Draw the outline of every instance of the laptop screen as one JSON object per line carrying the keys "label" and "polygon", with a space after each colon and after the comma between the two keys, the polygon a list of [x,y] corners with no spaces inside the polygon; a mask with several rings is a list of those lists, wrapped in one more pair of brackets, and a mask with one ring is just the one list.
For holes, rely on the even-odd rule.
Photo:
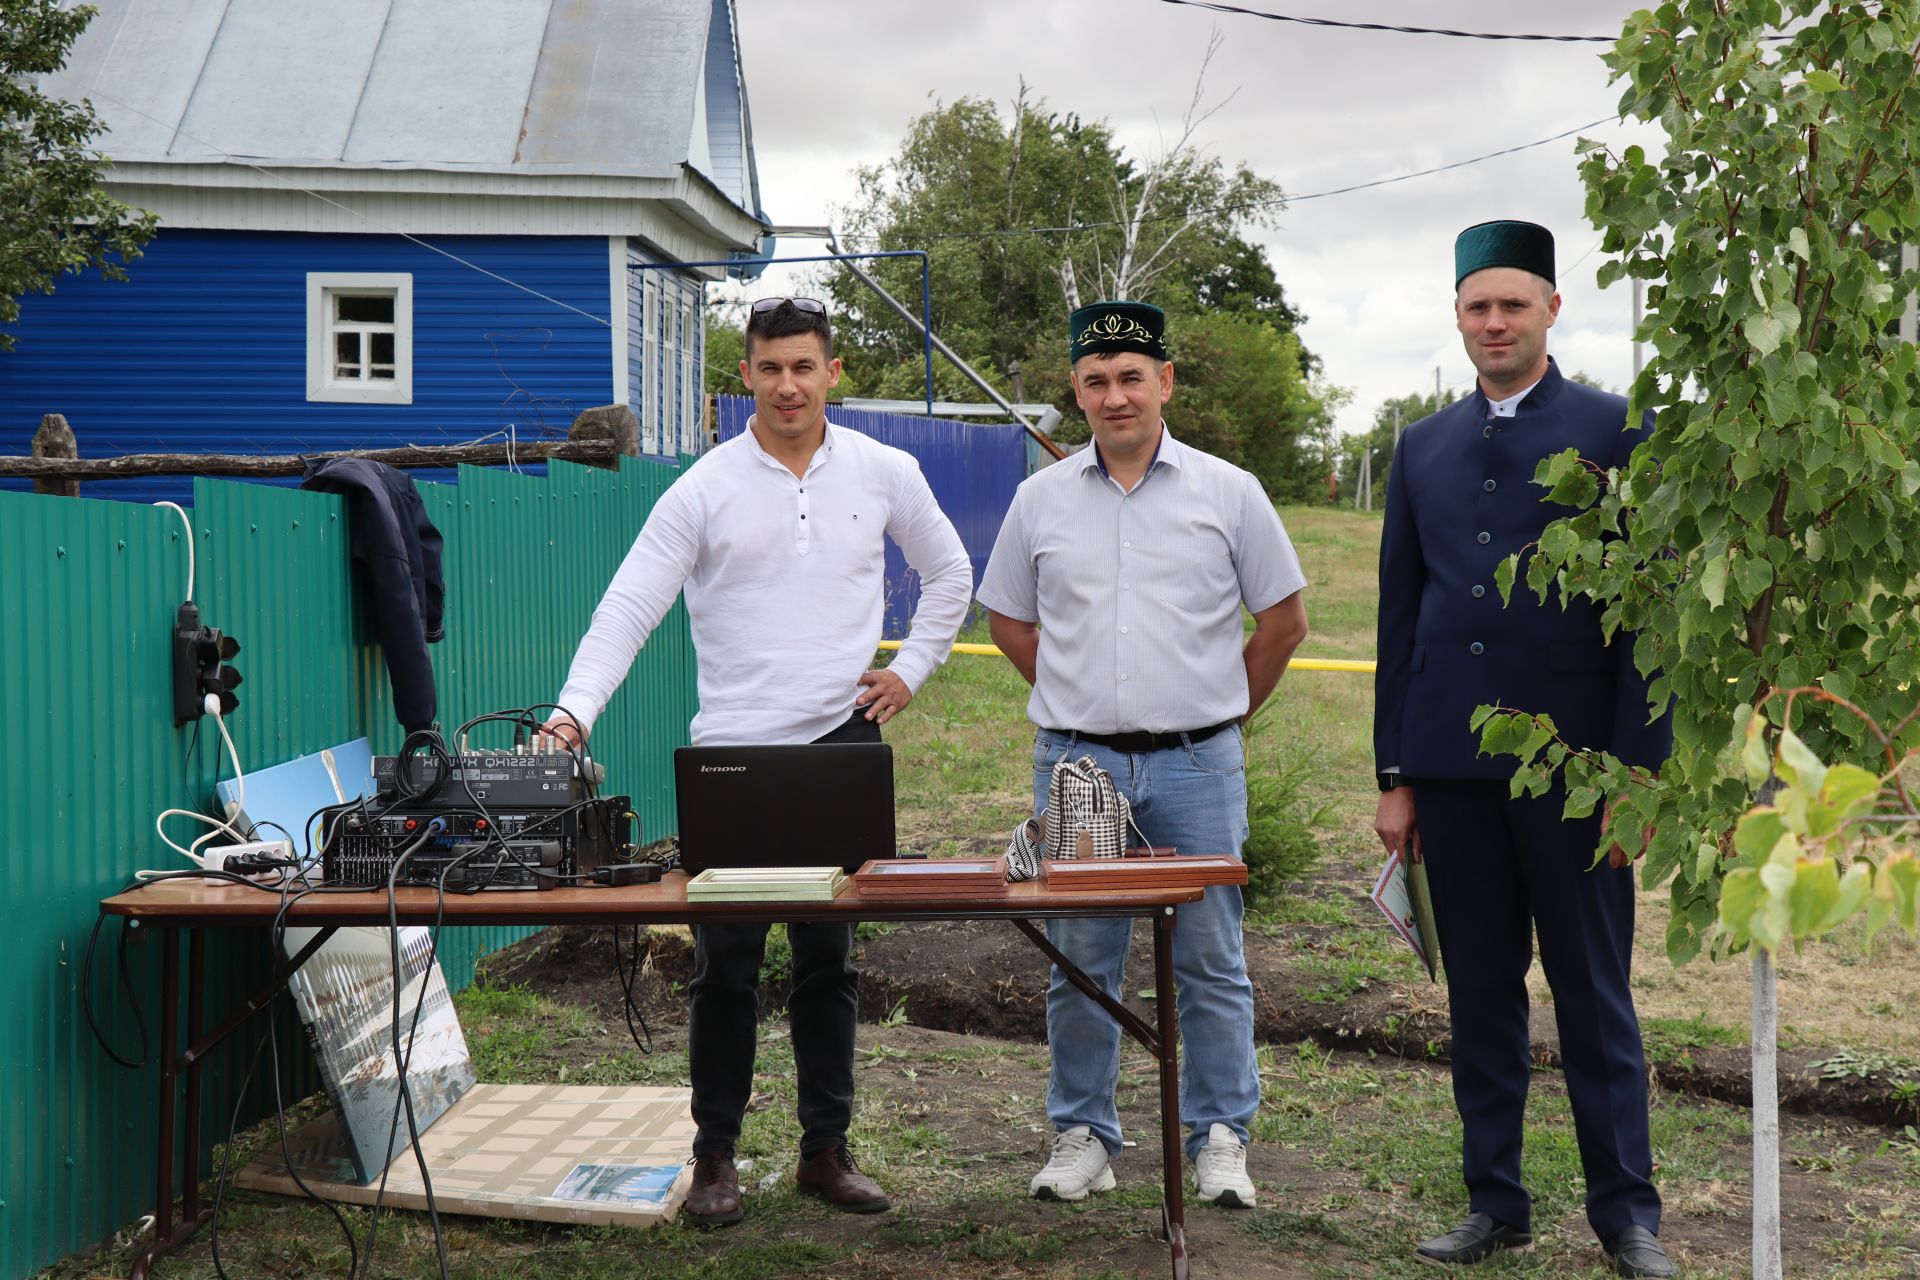
{"label": "laptop screen", "polygon": [[681,865],[691,875],[713,867],[838,866],[851,872],[871,859],[897,856],[891,747],[883,743],[684,747],[674,753]]}

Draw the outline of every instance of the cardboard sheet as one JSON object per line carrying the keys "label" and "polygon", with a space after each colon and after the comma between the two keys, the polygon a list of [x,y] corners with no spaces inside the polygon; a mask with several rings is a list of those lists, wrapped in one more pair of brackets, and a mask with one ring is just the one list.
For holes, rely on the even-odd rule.
{"label": "cardboard sheet", "polygon": [[[421,1135],[438,1207],[443,1212],[565,1223],[649,1226],[673,1220],[690,1181],[689,1153],[695,1129],[689,1113],[690,1091],[684,1088],[477,1084]],[[359,1185],[333,1111],[289,1135],[295,1165],[310,1188],[329,1199],[371,1206],[378,1185]],[[403,1145],[387,1170],[385,1205],[425,1210],[426,1198],[412,1148]],[[276,1143],[237,1175],[236,1184],[250,1189],[299,1196]]]}

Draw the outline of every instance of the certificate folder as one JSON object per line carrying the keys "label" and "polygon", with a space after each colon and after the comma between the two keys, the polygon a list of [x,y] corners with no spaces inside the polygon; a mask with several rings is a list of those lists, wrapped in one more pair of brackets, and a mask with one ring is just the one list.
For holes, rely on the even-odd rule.
{"label": "certificate folder", "polygon": [[1114,859],[1076,859],[1043,861],[1040,877],[1050,891],[1100,891],[1247,884],[1247,870],[1243,862],[1225,855],[1165,855]]}
{"label": "certificate folder", "polygon": [[687,884],[686,895],[689,902],[739,901],[744,902],[784,901],[799,902],[831,901],[849,884],[849,877],[837,866],[819,867],[765,867],[711,868],[691,878]]}
{"label": "certificate folder", "polygon": [[869,861],[853,876],[860,897],[871,899],[955,900],[1001,898],[1007,896],[1005,855],[988,859],[884,860]]}

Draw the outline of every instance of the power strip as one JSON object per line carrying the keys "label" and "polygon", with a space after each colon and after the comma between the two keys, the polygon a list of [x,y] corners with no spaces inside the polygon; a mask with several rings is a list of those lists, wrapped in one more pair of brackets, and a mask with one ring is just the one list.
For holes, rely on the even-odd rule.
{"label": "power strip", "polygon": [[215,846],[202,850],[200,855],[205,869],[211,871],[224,870],[234,859],[263,857],[293,859],[293,851],[290,840],[285,839],[266,841],[258,841]]}

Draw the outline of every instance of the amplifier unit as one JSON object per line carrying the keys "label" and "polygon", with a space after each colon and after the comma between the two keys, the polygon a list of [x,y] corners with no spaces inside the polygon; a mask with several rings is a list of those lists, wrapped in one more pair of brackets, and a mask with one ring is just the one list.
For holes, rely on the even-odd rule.
{"label": "amplifier unit", "polygon": [[418,754],[374,759],[378,796],[365,806],[336,815],[326,832],[322,852],[323,877],[328,884],[383,887],[389,883],[436,886],[463,892],[485,889],[539,890],[574,882],[597,867],[628,859],[635,838],[629,796],[589,797],[569,755],[557,752],[465,752],[448,756]]}

